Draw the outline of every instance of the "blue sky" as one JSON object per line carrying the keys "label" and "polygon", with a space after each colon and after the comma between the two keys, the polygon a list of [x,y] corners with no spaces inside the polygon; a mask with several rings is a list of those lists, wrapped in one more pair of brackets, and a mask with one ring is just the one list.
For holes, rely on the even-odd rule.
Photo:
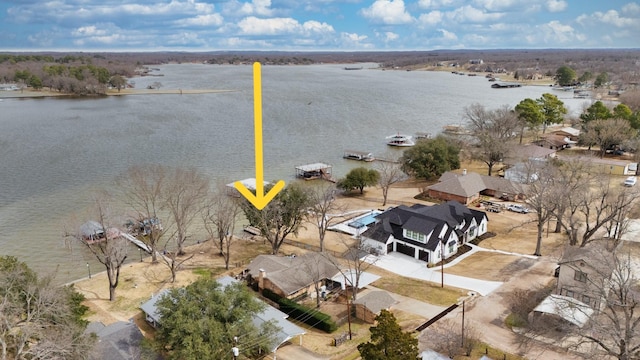
{"label": "blue sky", "polygon": [[318,0],[50,0],[0,0],[0,51],[40,51],[47,50],[70,51],[209,51],[217,50],[354,51],[429,50],[444,49],[583,48],[640,48],[640,2],[609,0]]}

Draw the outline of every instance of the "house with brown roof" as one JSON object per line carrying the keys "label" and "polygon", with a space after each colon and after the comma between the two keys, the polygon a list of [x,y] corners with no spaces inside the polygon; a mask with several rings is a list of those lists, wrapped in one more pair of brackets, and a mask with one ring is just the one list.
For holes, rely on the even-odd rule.
{"label": "house with brown roof", "polygon": [[504,163],[508,165],[514,165],[521,162],[532,161],[545,161],[556,157],[556,150],[550,148],[539,146],[535,144],[526,144],[522,145],[516,145],[511,147],[508,154],[504,159]]}
{"label": "house with brown roof", "polygon": [[533,141],[533,145],[534,144],[541,147],[546,148],[553,150],[562,150],[571,147],[575,142],[570,140],[566,137],[562,135],[556,134],[546,134],[542,136],[537,140]]}
{"label": "house with brown roof", "polygon": [[446,172],[439,178],[439,182],[426,188],[429,197],[445,201],[449,201],[453,200],[465,205],[467,205],[479,199],[481,195],[496,197],[501,197],[505,196],[511,199],[520,199],[524,197],[522,186],[518,185],[511,181],[500,177],[489,176],[463,170],[461,174],[453,172]]}
{"label": "house with brown roof", "polygon": [[353,302],[356,318],[372,324],[375,323],[375,317],[380,314],[381,310],[389,310],[392,306],[398,302],[387,292],[382,290],[375,290],[369,292],[363,296],[359,297]]}
{"label": "house with brown roof", "polygon": [[577,142],[579,138],[580,132],[580,130],[572,127],[564,127],[556,130],[552,131],[551,130],[551,134],[559,135],[565,138],[567,138],[571,141]]}
{"label": "house with brown roof", "polygon": [[282,297],[293,299],[306,294],[315,294],[316,283],[319,287],[336,285],[330,279],[340,273],[339,268],[322,253],[309,252],[303,255],[295,256],[259,255],[250,262],[247,267],[249,278],[249,283],[259,290],[267,289]]}
{"label": "house with brown roof", "polygon": [[376,223],[369,227],[361,236],[363,241],[370,250],[380,254],[386,254],[392,252],[399,252],[433,265],[457,253],[459,247],[466,243],[487,232],[488,218],[485,212],[469,208],[456,201],[448,201],[447,203],[431,206],[416,204],[410,207],[403,205],[390,209],[376,216]]}

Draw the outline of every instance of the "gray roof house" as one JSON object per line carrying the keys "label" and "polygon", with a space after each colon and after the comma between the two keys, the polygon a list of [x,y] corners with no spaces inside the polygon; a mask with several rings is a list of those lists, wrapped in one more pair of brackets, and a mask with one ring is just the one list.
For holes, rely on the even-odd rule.
{"label": "gray roof house", "polygon": [[469,208],[456,201],[449,201],[442,204],[431,206],[417,204],[410,207],[403,205],[390,209],[376,216],[376,223],[361,235],[366,245],[372,250],[380,254],[384,254],[394,251],[402,253],[424,261],[430,265],[434,265],[456,253],[460,246],[487,232],[488,217],[485,212]]}
{"label": "gray roof house", "polygon": [[[272,340],[271,345],[271,350],[274,354],[279,347],[296,336],[300,336],[300,344],[302,341],[302,337],[307,331],[286,320],[288,315],[273,307],[266,303],[265,309],[260,313],[255,315],[252,320],[255,326],[260,326],[266,322],[272,322],[281,329]],[[141,305],[141,308],[145,314],[147,320],[152,326],[156,327],[161,324],[161,319],[158,313],[155,304],[161,297],[169,291],[169,288],[153,297],[148,301]],[[223,288],[228,285],[240,281],[228,276],[224,276],[216,280]]]}
{"label": "gray roof house", "polygon": [[105,326],[103,323],[97,322],[90,323],[86,331],[88,333],[95,333],[97,337],[97,342],[89,359],[102,360],[136,360],[141,358],[141,343],[143,336],[141,332],[135,323],[121,321]]}

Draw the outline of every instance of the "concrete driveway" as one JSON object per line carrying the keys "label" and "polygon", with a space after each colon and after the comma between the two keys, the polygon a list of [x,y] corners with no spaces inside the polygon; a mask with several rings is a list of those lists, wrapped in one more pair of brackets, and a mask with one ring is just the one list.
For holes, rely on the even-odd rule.
{"label": "concrete driveway", "polygon": [[[403,254],[396,252],[392,252],[386,255],[375,257],[370,257],[370,261],[375,263],[376,266],[403,276],[424,280],[436,283],[441,283],[442,279],[442,273],[438,270],[427,268],[426,263]],[[502,285],[502,282],[482,280],[466,277],[448,274],[447,275],[445,270],[444,281],[446,285],[470,290],[479,294],[485,296],[492,292]],[[466,257],[478,249],[475,249],[465,254]]]}
{"label": "concrete driveway", "polygon": [[302,347],[298,345],[292,344],[288,344],[278,348],[275,354],[268,355],[265,359],[290,360],[329,360],[330,357],[314,353],[309,350]]}

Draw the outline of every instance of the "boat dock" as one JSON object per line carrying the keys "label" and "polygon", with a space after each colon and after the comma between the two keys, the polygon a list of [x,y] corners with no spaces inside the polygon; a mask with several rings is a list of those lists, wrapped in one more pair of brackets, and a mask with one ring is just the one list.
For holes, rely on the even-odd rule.
{"label": "boat dock", "polygon": [[143,242],[130,234],[125,232],[120,232],[120,235],[124,238],[131,242],[138,247],[143,250],[150,254],[151,254],[151,248]]}
{"label": "boat dock", "polygon": [[332,166],[324,163],[312,163],[314,164],[303,165],[295,167],[296,177],[306,180],[323,179],[332,182],[336,182],[332,176]]}
{"label": "boat dock", "polygon": [[365,152],[352,150],[344,150],[343,157],[344,158],[353,160],[370,162],[375,160],[375,158],[373,154],[369,152]]}

